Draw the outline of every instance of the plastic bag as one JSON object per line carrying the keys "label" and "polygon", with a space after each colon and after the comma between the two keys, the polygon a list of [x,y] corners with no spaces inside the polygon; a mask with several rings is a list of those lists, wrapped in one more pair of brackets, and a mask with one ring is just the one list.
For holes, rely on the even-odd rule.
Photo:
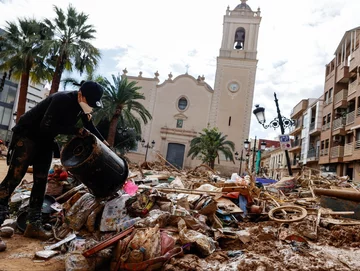
{"label": "plastic bag", "polygon": [[167,226],[169,218],[170,218],[170,213],[161,211],[162,210],[154,209],[156,210],[151,210],[149,214],[146,218],[142,219],[135,223],[136,226],[139,227],[153,227],[157,225],[162,228]]}
{"label": "plastic bag", "polygon": [[124,194],[106,203],[102,215],[100,227],[100,231],[116,231],[117,229],[117,225],[121,223],[130,219],[130,218],[127,213],[127,211],[125,207],[126,206],[126,202],[130,197],[130,195],[126,194]]}
{"label": "plastic bag", "polygon": [[211,238],[205,235],[193,230],[188,230],[185,222],[182,218],[178,223],[178,225],[180,240],[182,244],[194,243],[197,249],[201,255],[206,256],[207,256],[214,252],[216,248],[216,242]]}
{"label": "plastic bag", "polygon": [[72,206],[66,215],[65,220],[66,224],[68,224],[70,228],[77,231],[81,229],[81,227],[85,224],[87,219],[90,214],[99,204],[96,200],[94,196],[89,193],[86,193]]}
{"label": "plastic bag", "polygon": [[82,254],[82,253],[78,251],[74,251],[67,254],[65,258],[65,267],[66,271],[87,271],[91,270],[91,269],[86,259]]}

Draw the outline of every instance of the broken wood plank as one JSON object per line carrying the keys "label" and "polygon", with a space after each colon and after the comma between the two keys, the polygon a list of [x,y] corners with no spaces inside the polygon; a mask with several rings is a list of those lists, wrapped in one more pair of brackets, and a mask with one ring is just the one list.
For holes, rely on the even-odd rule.
{"label": "broken wood plank", "polygon": [[157,153],[156,153],[159,158],[167,163],[172,169],[181,174],[185,176],[186,175],[185,173],[180,171],[179,169],[174,166],[164,158],[161,154]]}
{"label": "broken wood plank", "polygon": [[218,208],[222,209],[226,213],[230,214],[234,214],[243,213],[243,210],[236,205],[230,200],[222,197],[223,198],[216,199],[216,201],[218,204]]}
{"label": "broken wood plank", "polygon": [[339,198],[349,200],[351,200],[359,202],[360,200],[360,193],[353,191],[346,191],[338,189],[329,189],[316,188],[315,187],[314,192],[316,195],[322,195]]}
{"label": "broken wood plank", "polygon": [[117,234],[109,238],[102,242],[87,250],[82,254],[85,257],[89,257],[94,254],[112,245],[124,237],[133,232],[134,228],[134,226],[133,226],[128,229]]}

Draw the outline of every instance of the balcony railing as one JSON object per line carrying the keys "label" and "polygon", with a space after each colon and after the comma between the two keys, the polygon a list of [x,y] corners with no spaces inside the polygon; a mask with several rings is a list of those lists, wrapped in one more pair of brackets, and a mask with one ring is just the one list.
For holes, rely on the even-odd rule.
{"label": "balcony railing", "polygon": [[333,123],[333,128],[331,129],[335,130],[339,129],[344,128],[345,124],[346,124],[346,120],[344,118],[340,117],[340,118],[334,120]]}
{"label": "balcony railing", "polygon": [[319,154],[315,149],[311,149],[313,150],[309,150],[307,156],[309,158],[318,158]]}
{"label": "balcony railing", "polygon": [[355,111],[351,111],[353,112],[349,112],[346,116],[346,125],[353,123],[354,123],[355,117]]}
{"label": "balcony railing", "polygon": [[323,131],[330,129],[330,122],[327,122],[329,123],[323,124],[322,128],[322,132]]}
{"label": "balcony railing", "polygon": [[310,123],[310,131],[314,130],[315,128],[315,122],[311,122],[313,123]]}
{"label": "balcony railing", "polygon": [[301,145],[301,140],[299,139],[295,140],[294,139],[292,146],[293,147],[297,147]]}
{"label": "balcony railing", "polygon": [[359,149],[360,147],[360,140],[356,140],[358,141],[355,141],[355,149]]}
{"label": "balcony railing", "polygon": [[332,147],[331,149],[330,156],[331,158],[335,158],[344,156],[344,146],[335,146],[337,147]]}
{"label": "balcony railing", "polygon": [[356,92],[358,84],[358,80],[356,80],[351,83],[349,83],[348,92],[348,96],[349,96],[354,93]]}
{"label": "balcony railing", "polygon": [[357,109],[357,116],[359,116],[360,114],[360,107],[358,108]]}
{"label": "balcony railing", "polygon": [[346,143],[344,149],[344,156],[348,156],[353,154],[353,144],[352,142],[350,143]]}
{"label": "balcony railing", "polygon": [[327,148],[325,149],[320,150],[320,156],[324,156],[329,154],[328,153],[329,149]]}
{"label": "balcony railing", "polygon": [[335,104],[343,100],[346,100],[348,95],[348,90],[346,89],[342,89],[341,91],[336,94],[335,93],[334,102]]}

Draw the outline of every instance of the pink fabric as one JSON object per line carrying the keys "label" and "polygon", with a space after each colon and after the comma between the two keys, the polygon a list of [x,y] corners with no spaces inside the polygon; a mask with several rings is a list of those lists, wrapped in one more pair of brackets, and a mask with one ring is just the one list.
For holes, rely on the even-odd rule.
{"label": "pink fabric", "polygon": [[126,181],[126,182],[123,187],[123,190],[128,194],[131,196],[135,195],[138,190],[138,186],[131,181]]}

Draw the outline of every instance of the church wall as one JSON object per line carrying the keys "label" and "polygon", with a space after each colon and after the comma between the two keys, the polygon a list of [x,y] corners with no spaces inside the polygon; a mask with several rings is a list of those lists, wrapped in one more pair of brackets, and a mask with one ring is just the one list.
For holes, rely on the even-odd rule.
{"label": "church wall", "polygon": [[[205,85],[199,85],[195,79],[187,75],[181,75],[173,81],[167,81],[157,89],[157,98],[155,106],[151,131],[150,141],[154,139],[157,143],[155,149],[166,158],[168,143],[177,143],[185,145],[184,167],[190,167],[199,164],[199,161],[193,161],[186,156],[189,149],[190,142],[202,129],[207,127],[208,116],[211,102],[212,92],[207,89]],[[178,102],[181,97],[185,97],[188,102],[187,108],[183,111],[178,109]],[[177,128],[177,119],[183,119],[183,124],[182,128]],[[164,131],[165,126],[168,130]]]}

